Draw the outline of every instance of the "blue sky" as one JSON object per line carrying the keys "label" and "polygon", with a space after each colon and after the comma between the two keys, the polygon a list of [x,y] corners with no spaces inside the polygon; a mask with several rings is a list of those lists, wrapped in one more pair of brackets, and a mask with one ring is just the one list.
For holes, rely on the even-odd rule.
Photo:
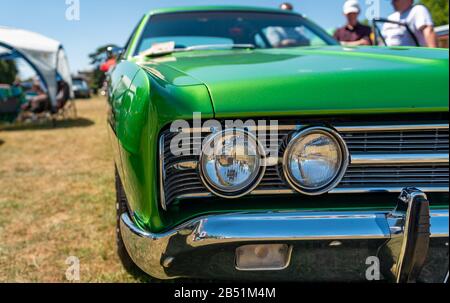
{"label": "blue sky", "polygon": [[[80,0],[80,21],[66,21],[66,0],[41,0],[37,1],[23,0],[0,0],[0,26],[8,26],[31,30],[61,41],[66,49],[73,72],[90,67],[87,55],[99,46],[109,43],[123,45],[134,27],[145,12],[155,8],[189,5],[228,4],[251,5],[257,6],[274,7],[278,6],[284,0],[168,0],[164,1],[146,0]],[[342,7],[344,0],[291,0],[297,10],[327,29],[334,28],[343,24]],[[390,1],[386,0],[379,0],[381,11],[381,16],[385,16],[392,12]],[[365,12],[365,3],[374,0],[359,0]]]}

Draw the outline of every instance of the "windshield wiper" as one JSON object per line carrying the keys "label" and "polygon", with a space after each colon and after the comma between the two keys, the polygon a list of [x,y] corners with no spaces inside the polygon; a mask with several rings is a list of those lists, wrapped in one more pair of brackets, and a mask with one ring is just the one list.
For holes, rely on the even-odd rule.
{"label": "windshield wiper", "polygon": [[251,44],[213,44],[209,45],[196,45],[180,49],[180,50],[185,51],[201,50],[216,49],[229,49],[227,48],[234,49],[255,49],[256,47],[255,45]]}
{"label": "windshield wiper", "polygon": [[174,42],[170,42],[164,43],[154,45],[150,48],[140,53],[141,56],[149,57],[153,57],[166,55],[178,52],[186,52],[198,50],[223,49],[254,49],[257,47],[252,44],[220,44],[200,45],[196,45],[183,48],[175,48]]}

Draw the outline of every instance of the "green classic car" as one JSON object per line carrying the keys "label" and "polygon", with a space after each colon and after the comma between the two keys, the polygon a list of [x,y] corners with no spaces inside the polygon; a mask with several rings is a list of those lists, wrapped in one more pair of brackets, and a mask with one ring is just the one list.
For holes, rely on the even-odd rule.
{"label": "green classic car", "polygon": [[139,22],[110,78],[108,120],[116,167],[118,252],[127,269],[138,268],[157,279],[196,278],[247,281],[341,281],[444,282],[448,274],[449,143],[448,139],[449,55],[447,50],[414,48],[342,47],[322,29],[301,15],[294,12],[250,7],[209,6],[165,9],[150,12]]}

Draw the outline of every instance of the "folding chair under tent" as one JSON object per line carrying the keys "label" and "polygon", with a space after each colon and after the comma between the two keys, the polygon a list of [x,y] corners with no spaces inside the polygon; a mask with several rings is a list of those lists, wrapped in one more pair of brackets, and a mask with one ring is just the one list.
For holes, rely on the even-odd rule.
{"label": "folding chair under tent", "polygon": [[69,85],[70,97],[73,98],[72,82],[69,64],[65,51],[61,43],[57,41],[36,33],[19,29],[0,26],[0,58],[2,55],[14,55],[17,57],[21,57],[30,64],[32,68],[36,71],[47,90],[53,108],[57,108],[57,77],[58,75]]}

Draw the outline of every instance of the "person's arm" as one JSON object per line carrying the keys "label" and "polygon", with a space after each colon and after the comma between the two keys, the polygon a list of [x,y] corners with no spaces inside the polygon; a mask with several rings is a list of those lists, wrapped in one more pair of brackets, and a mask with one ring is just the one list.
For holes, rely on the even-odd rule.
{"label": "person's arm", "polygon": [[426,26],[421,29],[424,35],[427,45],[427,47],[433,48],[437,48],[438,46],[437,40],[437,36],[434,30],[434,27],[432,26]]}
{"label": "person's arm", "polygon": [[418,5],[414,7],[415,11],[414,22],[416,28],[424,34],[425,39],[427,48],[428,46],[433,48],[437,47],[437,38],[436,34],[434,30],[434,24],[431,15],[429,11],[424,5]]}
{"label": "person's arm", "polygon": [[39,93],[37,96],[33,97],[32,102],[33,102],[37,103],[46,101],[48,99],[48,95],[46,93],[42,92],[43,93]]}
{"label": "person's arm", "polygon": [[345,41],[345,32],[344,27],[340,28],[339,28],[335,31],[334,36],[335,40],[336,40],[342,45],[348,45],[348,41]]}
{"label": "person's arm", "polygon": [[341,44],[345,46],[366,46],[371,45],[371,43],[369,39],[364,38],[356,41],[346,42],[342,41]]}
{"label": "person's arm", "polygon": [[341,44],[345,46],[368,46],[372,45],[371,35],[372,31],[369,27],[365,27],[363,33],[361,33],[360,37],[361,38],[355,41],[341,41]]}

